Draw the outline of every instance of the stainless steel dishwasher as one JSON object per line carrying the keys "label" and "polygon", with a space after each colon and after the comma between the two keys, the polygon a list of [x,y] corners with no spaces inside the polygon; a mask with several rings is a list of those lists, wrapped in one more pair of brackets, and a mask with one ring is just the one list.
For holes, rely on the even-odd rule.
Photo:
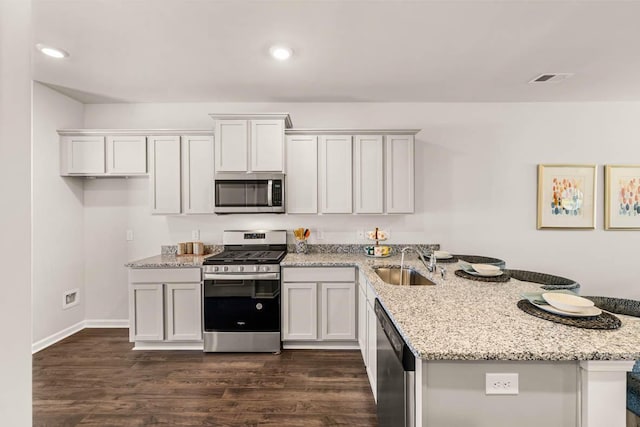
{"label": "stainless steel dishwasher", "polygon": [[377,409],[378,427],[415,427],[415,357],[395,327],[379,301],[376,298],[374,310],[377,318]]}

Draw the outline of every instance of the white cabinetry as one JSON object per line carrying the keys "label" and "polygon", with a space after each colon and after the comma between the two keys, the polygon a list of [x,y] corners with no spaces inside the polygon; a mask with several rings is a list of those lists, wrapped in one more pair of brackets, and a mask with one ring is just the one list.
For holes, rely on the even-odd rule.
{"label": "white cabinetry", "polygon": [[325,344],[330,343],[336,347],[352,348],[357,337],[356,320],[356,299],[355,268],[288,268],[284,267],[283,272],[282,332],[282,339],[287,348],[295,348],[298,343],[306,347],[321,347]]}
{"label": "white cabinetry", "polygon": [[320,193],[321,205],[319,210],[323,213],[352,213],[352,136],[348,135],[324,135],[320,136],[319,161]]}
{"label": "white cabinetry", "polygon": [[107,174],[118,175],[138,175],[147,173],[146,137],[142,136],[107,136],[106,141],[106,148]]}
{"label": "white cabinetry", "polygon": [[364,274],[360,270],[359,275],[359,310],[358,314],[359,324],[358,326],[359,330],[359,344],[365,366],[374,397],[377,398],[376,380],[377,376],[377,319],[374,309],[376,294],[372,287],[368,282]]}
{"label": "white cabinetry", "polygon": [[183,136],[149,136],[149,165],[151,181],[151,210],[153,214],[163,214],[167,215],[185,213],[190,214],[213,213],[213,137],[206,135],[187,135]]}
{"label": "white cabinetry", "polygon": [[354,171],[355,213],[379,214],[383,212],[383,139],[381,135],[355,135]]}
{"label": "white cabinetry", "polygon": [[286,142],[286,189],[287,213],[294,214],[317,213],[318,163],[317,140],[317,136],[311,135],[288,136]]}
{"label": "white cabinetry", "polygon": [[284,167],[284,120],[251,120],[250,144],[251,152],[251,171],[283,171]]}
{"label": "white cabinetry", "polygon": [[227,172],[248,171],[248,153],[247,149],[248,141],[248,135],[247,120],[217,120],[215,124],[215,168],[217,172]]}
{"label": "white cabinetry", "polygon": [[200,342],[202,338],[201,297],[201,270],[197,268],[186,268],[182,269],[131,269],[129,273],[130,288],[129,295],[130,341],[135,342]]}
{"label": "white cabinetry", "polygon": [[414,135],[386,135],[386,212],[391,213],[414,213]]}
{"label": "white cabinetry", "polygon": [[64,136],[61,140],[61,175],[96,175],[105,173],[105,136]]}
{"label": "white cabinetry", "polygon": [[317,309],[318,304],[316,283],[284,283],[283,287],[282,310],[282,334],[283,340],[316,340],[318,336]]}
{"label": "white cabinetry", "polygon": [[291,127],[291,121],[289,115],[285,113],[276,113],[274,114],[213,114],[209,115],[215,120],[215,166],[216,172],[282,172],[284,168],[284,127]]}
{"label": "white cabinetry", "polygon": [[151,212],[154,214],[179,214],[181,211],[181,175],[180,140],[179,136],[149,136],[149,165],[151,181]]}
{"label": "white cabinetry", "polygon": [[213,203],[213,191],[214,169],[213,139],[212,136],[202,135],[182,136],[182,204],[183,212],[187,214],[201,214],[212,213],[214,208]]}
{"label": "white cabinetry", "polygon": [[143,175],[147,174],[147,158],[146,137],[142,135],[131,135],[123,134],[111,135],[99,134],[101,131],[81,130],[60,130],[60,175],[65,176],[122,176]]}

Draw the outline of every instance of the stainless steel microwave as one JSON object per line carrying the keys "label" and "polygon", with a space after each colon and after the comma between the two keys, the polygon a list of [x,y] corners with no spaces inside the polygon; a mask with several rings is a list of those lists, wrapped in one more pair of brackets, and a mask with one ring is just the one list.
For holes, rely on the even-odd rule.
{"label": "stainless steel microwave", "polygon": [[215,173],[214,186],[214,212],[220,214],[243,213],[285,213],[285,175],[281,173],[225,173]]}

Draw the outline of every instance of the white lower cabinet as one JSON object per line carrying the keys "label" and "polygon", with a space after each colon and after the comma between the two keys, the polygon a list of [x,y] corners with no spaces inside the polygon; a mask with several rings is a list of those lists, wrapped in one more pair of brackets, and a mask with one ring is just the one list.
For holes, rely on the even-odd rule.
{"label": "white lower cabinet", "polygon": [[174,342],[202,341],[201,292],[200,269],[188,268],[190,269],[130,269],[129,311],[130,323],[130,342]]}
{"label": "white lower cabinet", "polygon": [[357,338],[356,316],[357,316],[355,273],[355,268],[283,268],[282,301],[282,342],[302,341],[309,342],[355,342]]}
{"label": "white lower cabinet", "polygon": [[359,278],[359,310],[358,314],[359,324],[359,337],[358,341],[369,380],[372,391],[376,400],[377,398],[376,380],[377,374],[377,358],[376,354],[377,350],[377,318],[375,314],[374,307],[376,295],[372,287],[367,281],[365,276],[360,271]]}

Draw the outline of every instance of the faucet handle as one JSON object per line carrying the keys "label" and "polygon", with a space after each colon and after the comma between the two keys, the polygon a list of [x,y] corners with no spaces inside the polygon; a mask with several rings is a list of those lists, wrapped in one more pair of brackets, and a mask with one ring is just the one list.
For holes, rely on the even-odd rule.
{"label": "faucet handle", "polygon": [[441,267],[440,268],[440,272],[442,279],[446,279],[446,274],[447,272],[445,268]]}

